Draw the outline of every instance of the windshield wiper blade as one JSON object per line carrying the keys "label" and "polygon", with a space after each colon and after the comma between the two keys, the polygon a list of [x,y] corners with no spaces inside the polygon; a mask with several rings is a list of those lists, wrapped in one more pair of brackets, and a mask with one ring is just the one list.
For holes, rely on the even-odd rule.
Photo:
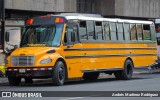
{"label": "windshield wiper blade", "polygon": [[23,46],[19,46],[22,47],[30,47],[27,45],[21,45]]}
{"label": "windshield wiper blade", "polygon": [[21,46],[22,47],[39,47],[37,46],[43,47],[47,46],[51,47],[53,45],[44,44],[38,43],[36,44],[29,44]]}

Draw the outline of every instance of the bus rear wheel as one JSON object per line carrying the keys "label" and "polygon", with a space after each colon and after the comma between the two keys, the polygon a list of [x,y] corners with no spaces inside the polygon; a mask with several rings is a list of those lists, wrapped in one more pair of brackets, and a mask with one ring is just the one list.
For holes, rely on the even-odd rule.
{"label": "bus rear wheel", "polygon": [[57,61],[54,68],[53,69],[53,75],[52,76],[53,84],[57,86],[60,86],[64,84],[65,78],[66,76],[65,67],[62,61]]}
{"label": "bus rear wheel", "polygon": [[21,82],[21,78],[13,77],[8,77],[9,85],[14,86],[19,86]]}
{"label": "bus rear wheel", "polygon": [[133,68],[134,68],[133,64],[131,60],[126,60],[124,64],[124,69],[121,71],[115,72],[114,74],[117,79],[126,80],[130,80],[132,78],[133,72]]}
{"label": "bus rear wheel", "polygon": [[89,73],[84,73],[83,78],[85,80],[96,80],[99,76],[99,72],[91,72]]}

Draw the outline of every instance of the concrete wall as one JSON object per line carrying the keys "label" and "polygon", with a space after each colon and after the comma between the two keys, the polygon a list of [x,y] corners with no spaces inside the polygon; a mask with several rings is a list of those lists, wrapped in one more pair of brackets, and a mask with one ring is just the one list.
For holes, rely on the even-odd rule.
{"label": "concrete wall", "polygon": [[[77,4],[76,6],[76,0],[63,0],[66,2],[63,2],[64,4],[63,3],[64,7],[64,12],[76,12],[77,10],[76,11],[77,6],[76,8]],[[63,1],[61,0],[56,0],[59,1]],[[58,13],[58,8],[57,11]],[[59,6],[58,4],[57,6]]]}
{"label": "concrete wall", "polygon": [[[78,9],[82,9],[82,12],[85,13],[95,13],[102,14],[104,16],[109,16],[113,17],[116,16],[130,17],[134,18],[132,17],[150,18],[156,18],[160,17],[160,0],[90,0],[92,7],[93,8],[89,11],[88,12],[88,8],[90,8],[90,6],[85,6],[85,3],[82,2],[84,2],[89,3],[86,1],[90,1],[88,0],[79,0],[77,1],[81,3],[81,6],[79,7],[83,7]],[[83,8],[85,9],[87,10],[83,10]]]}
{"label": "concrete wall", "polygon": [[5,5],[6,7],[4,8],[9,9],[22,10],[37,11],[55,12],[76,12],[76,0],[5,0],[6,5]]}
{"label": "concrete wall", "polygon": [[[115,15],[115,1],[117,0],[101,0],[101,6],[104,7],[100,9],[102,9],[101,12],[102,10],[101,14],[104,15]],[[99,2],[99,0],[96,1]]]}
{"label": "concrete wall", "polygon": [[152,18],[156,18],[160,17],[160,0],[115,0],[115,15],[131,17],[137,17]]}
{"label": "concrete wall", "polygon": [[92,13],[96,14],[109,15],[115,15],[115,0],[77,0],[78,2],[77,1],[78,5],[77,3],[78,9],[77,8],[78,12],[83,13]]}

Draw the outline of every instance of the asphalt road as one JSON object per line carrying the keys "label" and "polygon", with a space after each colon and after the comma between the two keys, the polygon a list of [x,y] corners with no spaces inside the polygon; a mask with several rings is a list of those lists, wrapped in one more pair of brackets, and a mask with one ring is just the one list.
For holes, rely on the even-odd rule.
{"label": "asphalt road", "polygon": [[[98,96],[104,96],[106,92],[103,93],[102,91],[111,91],[114,93],[114,91],[160,91],[160,73],[142,73],[144,72],[140,73],[138,72],[133,75],[133,79],[131,80],[126,81],[122,80],[116,80],[113,75],[109,76],[110,75],[101,74],[100,78],[98,80],[94,81],[75,80],[70,81],[65,83],[64,86],[53,86],[52,83],[51,79],[45,80],[34,80],[34,82],[31,86],[31,84],[25,84],[23,81],[20,86],[9,86],[8,83],[7,79],[3,78],[4,79],[0,79],[1,81],[3,80],[6,82],[1,82],[0,85],[0,91],[73,91],[73,93],[79,93],[83,95],[79,96],[78,94],[78,97],[74,96],[68,97],[63,97],[45,98],[29,98],[30,99],[45,100],[43,99],[60,100],[137,100],[160,100],[160,97],[95,97]],[[100,91],[102,92],[94,93],[92,95],[92,92],[88,94],[83,91]],[[8,98],[1,98],[4,99],[8,100]],[[16,98],[11,98],[16,100],[18,99]],[[21,98],[17,98],[21,100],[22,98]],[[27,98],[23,98],[24,99],[29,99]],[[77,91],[79,92],[75,92],[76,91]]]}

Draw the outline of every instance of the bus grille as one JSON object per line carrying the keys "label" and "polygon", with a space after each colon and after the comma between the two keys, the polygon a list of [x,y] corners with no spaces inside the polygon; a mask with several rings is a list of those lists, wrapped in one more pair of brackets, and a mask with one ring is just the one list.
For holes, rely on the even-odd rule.
{"label": "bus grille", "polygon": [[12,56],[11,60],[12,64],[12,66],[33,66],[34,64],[34,56]]}

